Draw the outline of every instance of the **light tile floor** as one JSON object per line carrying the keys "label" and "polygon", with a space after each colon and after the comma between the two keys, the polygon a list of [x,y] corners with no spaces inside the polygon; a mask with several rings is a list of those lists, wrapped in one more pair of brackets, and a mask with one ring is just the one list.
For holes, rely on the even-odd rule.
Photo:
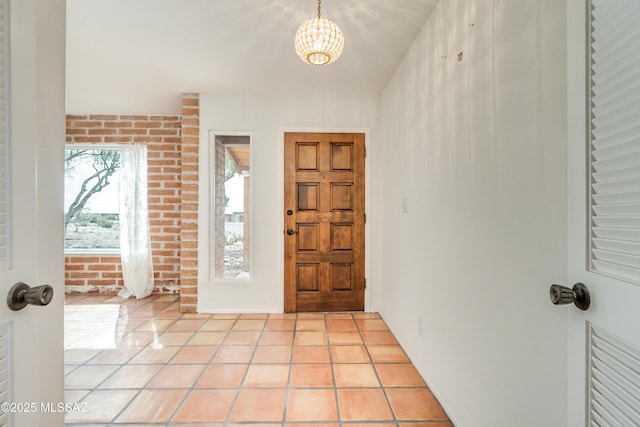
{"label": "light tile floor", "polygon": [[272,426],[403,426],[454,427],[379,315],[372,313],[226,314],[184,314],[179,312],[177,295],[153,296],[139,301],[104,295],[68,295],[65,307],[65,344],[66,402],[81,402],[86,411],[67,413],[66,426],[192,426],[231,426],[235,425]]}

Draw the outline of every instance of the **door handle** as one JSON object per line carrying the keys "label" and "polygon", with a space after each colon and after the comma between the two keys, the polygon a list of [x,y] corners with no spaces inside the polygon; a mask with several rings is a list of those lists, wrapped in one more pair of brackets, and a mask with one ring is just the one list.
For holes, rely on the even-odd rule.
{"label": "door handle", "polygon": [[292,235],[297,233],[297,231],[292,230],[294,229],[288,228],[286,231],[287,235]]}
{"label": "door handle", "polygon": [[49,304],[53,297],[53,288],[49,285],[44,285],[35,287],[31,287],[23,282],[18,282],[10,288],[7,298],[7,304],[10,309],[14,311],[20,310],[29,304],[40,306],[45,306]]}
{"label": "door handle", "polygon": [[550,296],[551,302],[555,305],[563,305],[572,303],[581,310],[587,310],[590,305],[590,292],[586,285],[582,283],[576,283],[571,289],[565,286],[554,284],[550,286]]}

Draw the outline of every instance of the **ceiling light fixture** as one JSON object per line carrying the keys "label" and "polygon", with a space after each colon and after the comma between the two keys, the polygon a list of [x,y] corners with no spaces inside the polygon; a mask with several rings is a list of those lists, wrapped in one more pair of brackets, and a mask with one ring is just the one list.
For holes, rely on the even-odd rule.
{"label": "ceiling light fixture", "polygon": [[298,56],[305,62],[311,65],[325,65],[333,62],[338,59],[343,50],[344,44],[344,38],[340,29],[335,23],[327,19],[321,18],[321,0],[318,0],[318,16],[303,23],[297,31],[295,38],[295,49]]}

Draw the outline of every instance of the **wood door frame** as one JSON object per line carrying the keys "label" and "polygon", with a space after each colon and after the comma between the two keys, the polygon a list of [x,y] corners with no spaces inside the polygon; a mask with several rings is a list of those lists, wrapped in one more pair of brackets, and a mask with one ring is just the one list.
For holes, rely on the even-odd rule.
{"label": "wood door frame", "polygon": [[[360,133],[365,135],[365,147],[370,146],[371,136],[371,130],[368,128],[330,128],[314,127],[310,128],[290,127],[282,127],[279,132],[278,151],[279,160],[278,169],[278,200],[279,214],[282,233],[282,238],[278,240],[278,254],[279,262],[282,267],[282,277],[281,310],[284,311],[285,286],[284,275],[285,266],[284,245],[285,216],[282,208],[284,205],[284,149],[285,133]],[[370,279],[371,265],[370,261],[371,249],[371,222],[369,217],[364,225],[365,231],[365,240],[364,251],[365,265],[364,270],[367,281],[364,298],[364,311],[368,312],[372,310],[372,284],[376,282]],[[369,214],[371,203],[371,193],[370,156],[365,155],[365,169],[364,173],[365,185],[365,213]]]}

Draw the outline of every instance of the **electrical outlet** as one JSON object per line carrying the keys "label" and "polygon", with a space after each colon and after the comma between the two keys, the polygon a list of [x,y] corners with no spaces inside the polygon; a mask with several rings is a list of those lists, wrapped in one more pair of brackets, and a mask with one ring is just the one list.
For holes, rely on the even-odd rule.
{"label": "electrical outlet", "polygon": [[408,199],[406,196],[402,198],[402,213],[408,213]]}

